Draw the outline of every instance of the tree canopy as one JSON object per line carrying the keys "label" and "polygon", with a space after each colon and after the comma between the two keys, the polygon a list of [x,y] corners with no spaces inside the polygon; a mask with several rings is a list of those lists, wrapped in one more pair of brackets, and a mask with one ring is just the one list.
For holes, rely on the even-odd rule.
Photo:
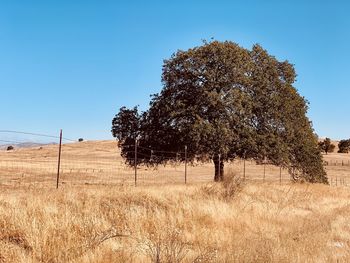
{"label": "tree canopy", "polygon": [[341,140],[338,144],[338,148],[339,148],[338,152],[341,153],[348,153],[350,149],[350,139],[346,139],[348,140]]}
{"label": "tree canopy", "polygon": [[327,154],[333,152],[335,148],[335,145],[331,143],[331,142],[330,138],[325,138],[324,140],[319,142],[318,144],[321,150],[322,151],[326,153]]}
{"label": "tree canopy", "polygon": [[221,42],[213,41],[185,51],[179,50],[164,62],[162,76],[163,88],[160,93],[152,96],[149,109],[139,114],[137,107],[132,109],[122,108],[112,121],[112,132],[118,141],[124,157],[133,164],[133,154],[130,147],[138,140],[142,157],[137,162],[149,165],[156,165],[173,160],[184,160],[184,154],[170,156],[158,154],[156,158],[151,154],[155,152],[183,152],[185,144],[188,150],[188,161],[213,161],[215,165],[215,180],[222,180],[224,173],[224,162],[239,158],[251,158],[257,161],[266,160],[273,164],[280,165],[289,169],[293,180],[328,183],[322,163],[322,157],[310,122],[306,115],[308,107],[307,101],[301,97],[293,86],[296,76],[293,65],[286,61],[278,61],[259,45],[254,45],[251,50],[245,49],[230,41]]}

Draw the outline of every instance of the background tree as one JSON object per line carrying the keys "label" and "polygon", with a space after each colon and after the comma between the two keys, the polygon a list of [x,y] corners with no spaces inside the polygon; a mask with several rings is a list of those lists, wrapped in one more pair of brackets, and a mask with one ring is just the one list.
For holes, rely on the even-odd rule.
{"label": "background tree", "polygon": [[183,154],[170,156],[158,154],[156,158],[151,155],[155,152],[183,152],[184,146],[188,145],[188,160],[193,161],[213,161],[215,168],[214,181],[222,180],[224,175],[224,162],[232,160],[238,157],[250,158],[260,161],[266,158],[269,162],[289,168],[294,180],[302,179],[312,182],[328,182],[322,164],[322,159],[310,122],[306,116],[307,103],[292,85],[296,76],[293,66],[286,61],[279,62],[259,45],[254,45],[251,51],[240,47],[236,43],[214,41],[185,51],[178,51],[168,60],[164,61],[162,77],[163,88],[160,94],[153,95],[149,110],[139,115],[136,107],[132,111],[122,107],[112,122],[112,133],[117,138],[124,157],[128,160],[133,160],[133,154],[128,147],[138,138],[142,158],[140,162],[149,165],[156,165],[173,160],[184,160]]}
{"label": "background tree", "polygon": [[325,138],[324,140],[319,142],[318,144],[321,150],[322,151],[326,153],[327,154],[333,152],[335,148],[335,145],[331,143],[331,142],[330,138]]}
{"label": "background tree", "polygon": [[341,153],[348,153],[350,149],[350,139],[346,140],[341,140],[338,144],[338,148],[339,148],[338,152]]}
{"label": "background tree", "polygon": [[14,150],[14,147],[12,146],[8,146],[7,149],[7,151]]}
{"label": "background tree", "polygon": [[[121,156],[126,159],[126,160],[130,165],[134,164],[134,146],[137,139],[141,132],[141,117],[138,112],[137,106],[131,109],[127,109],[126,107],[122,107],[117,115],[113,118],[112,123],[112,135],[116,138],[118,142],[118,146],[121,147]],[[140,163],[147,163],[147,161],[143,161],[139,156],[138,161]]]}

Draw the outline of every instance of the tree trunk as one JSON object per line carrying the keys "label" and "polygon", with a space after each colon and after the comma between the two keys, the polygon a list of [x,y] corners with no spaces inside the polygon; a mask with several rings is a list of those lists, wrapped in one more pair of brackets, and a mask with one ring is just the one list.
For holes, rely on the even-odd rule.
{"label": "tree trunk", "polygon": [[224,177],[224,164],[223,160],[219,158],[219,155],[214,155],[213,160],[215,168],[215,172],[214,179],[215,182],[222,181]]}

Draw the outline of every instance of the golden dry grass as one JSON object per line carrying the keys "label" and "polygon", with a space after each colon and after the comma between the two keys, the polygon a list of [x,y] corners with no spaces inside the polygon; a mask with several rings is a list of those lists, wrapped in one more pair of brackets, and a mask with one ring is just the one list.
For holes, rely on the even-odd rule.
{"label": "golden dry grass", "polygon": [[[48,146],[41,149],[22,149],[11,152],[0,151],[0,262],[151,262],[350,262],[350,228],[348,222],[350,215],[350,189],[344,186],[332,187],[324,185],[294,184],[288,182],[285,174],[283,184],[278,183],[278,168],[268,166],[266,170],[266,182],[251,180],[240,186],[240,181],[227,181],[222,185],[212,184],[212,165],[203,165],[188,169],[190,185],[172,184],[183,179],[182,166],[161,168],[156,172],[143,168],[138,172],[145,177],[139,187],[132,187],[126,178],[132,180],[133,172],[129,168],[112,166],[121,161],[113,141],[66,144],[63,149],[63,161],[74,170],[62,174],[63,182],[58,190],[54,189],[55,161],[57,157],[57,146]],[[262,167],[247,161],[247,175],[251,178],[262,178]],[[349,166],[327,166],[332,175],[347,178]],[[346,160],[350,155],[329,154],[324,160]],[[240,175],[242,171],[242,162],[238,161],[228,168]],[[108,174],[116,168],[120,168],[120,173]],[[152,175],[152,182],[146,179]],[[38,165],[44,159],[44,164]]]}
{"label": "golden dry grass", "polygon": [[39,189],[3,190],[0,195],[0,262],[170,262],[350,262],[350,228],[348,222],[350,215],[349,190],[341,187],[333,188],[325,185],[258,183],[245,185],[233,195],[226,192],[222,186],[202,185],[181,186],[177,185],[130,187],[87,186],[83,189],[75,187],[64,187],[58,190],[43,188]]}

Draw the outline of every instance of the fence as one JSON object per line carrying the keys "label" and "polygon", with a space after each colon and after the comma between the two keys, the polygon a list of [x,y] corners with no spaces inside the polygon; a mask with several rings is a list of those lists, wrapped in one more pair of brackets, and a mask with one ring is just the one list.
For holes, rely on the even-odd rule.
{"label": "fence", "polygon": [[[16,146],[14,150],[7,151],[5,144],[0,151],[0,185],[7,187],[26,185],[35,187],[44,186],[51,187],[65,185],[95,185],[135,184],[139,185],[154,184],[178,184],[204,182],[209,182],[213,181],[214,168],[213,164],[207,164],[195,163],[190,165],[185,162],[172,162],[165,166],[161,165],[156,168],[140,165],[129,167],[121,157],[115,141],[90,141],[78,142],[64,137],[40,134],[17,132],[12,133],[56,140],[54,143],[42,145],[40,140],[32,140],[29,148],[16,148],[25,141],[4,139],[0,141]],[[288,171],[266,163],[258,164],[251,160],[243,160],[239,159],[225,164],[225,173],[233,172],[247,180],[274,182],[286,182],[290,180]],[[343,171],[347,166],[342,166],[335,166],[338,170],[342,169],[342,174],[334,174],[334,166],[326,166],[331,173],[330,182],[333,186],[348,185],[347,175],[350,171]],[[154,158],[175,157],[182,154],[186,154],[185,146],[183,152],[150,151]],[[143,152],[138,152],[137,146],[133,148],[137,158],[142,158]],[[60,149],[60,138],[63,144]],[[132,157],[131,163],[136,159]],[[5,131],[10,134],[13,131]]]}
{"label": "fence", "polygon": [[328,161],[324,161],[324,166],[349,166],[350,168],[350,160],[326,160]]}

